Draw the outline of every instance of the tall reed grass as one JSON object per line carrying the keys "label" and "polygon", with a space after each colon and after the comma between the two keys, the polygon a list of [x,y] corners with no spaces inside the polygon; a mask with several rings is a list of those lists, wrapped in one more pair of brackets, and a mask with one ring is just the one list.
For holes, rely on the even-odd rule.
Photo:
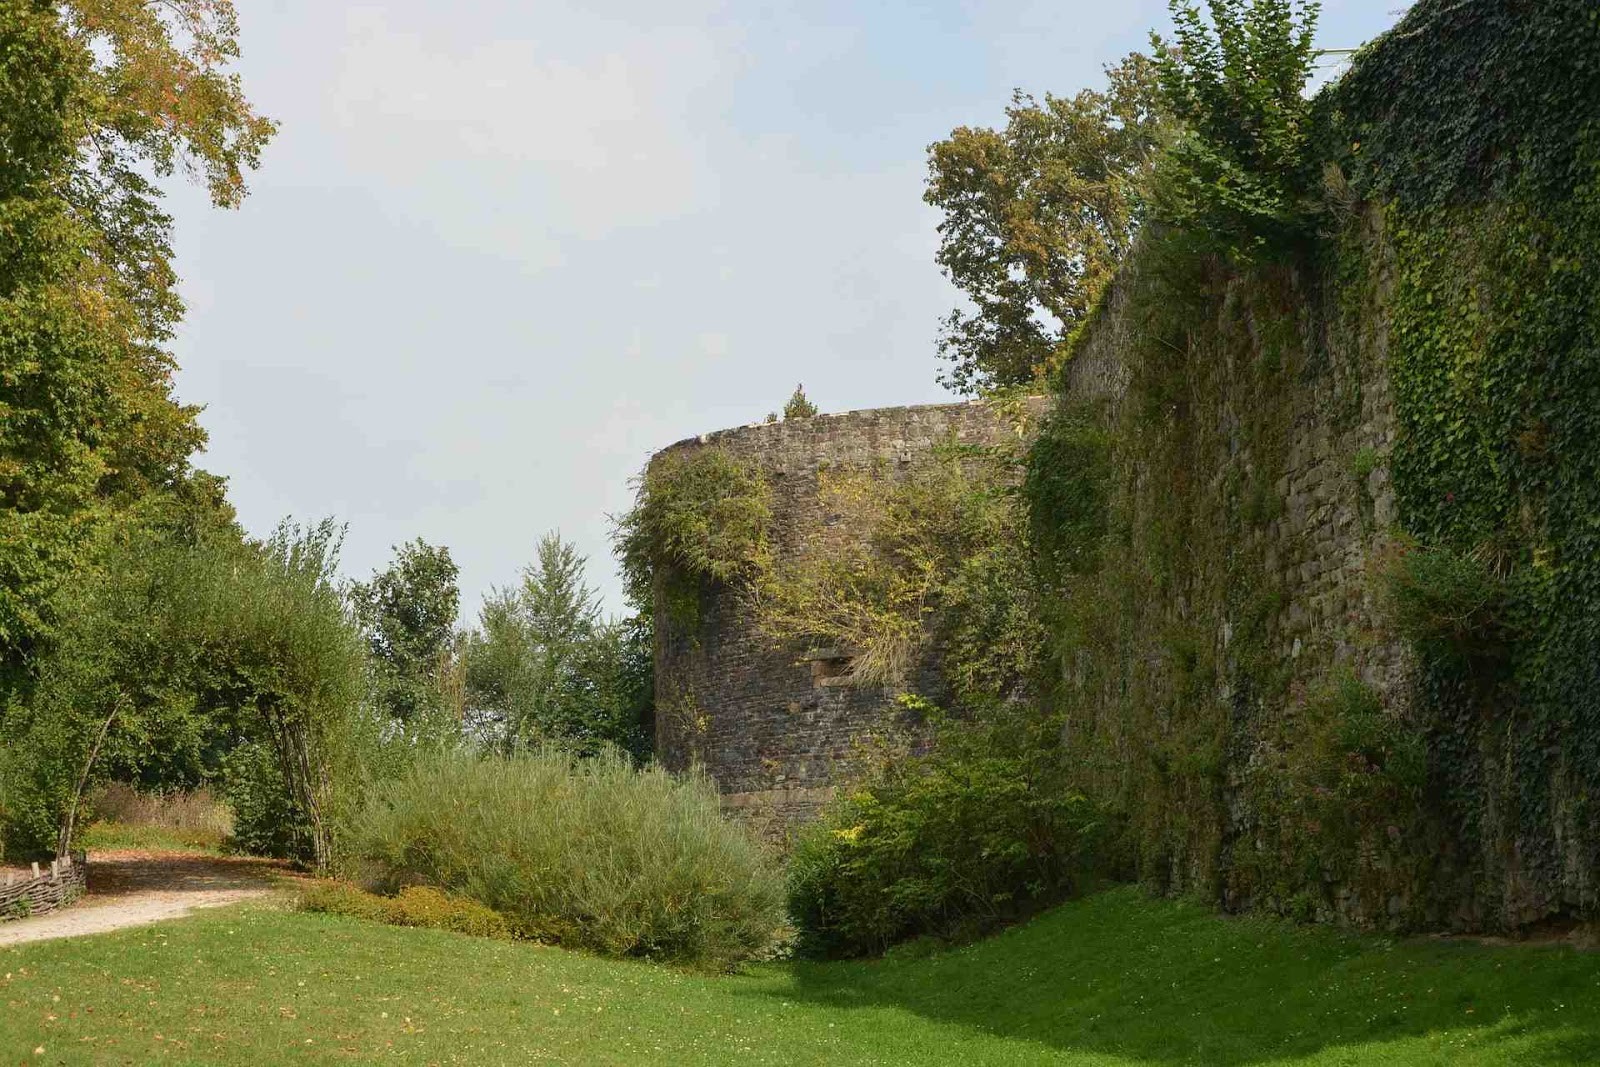
{"label": "tall reed grass", "polygon": [[187,792],[144,793],[122,782],[110,782],[89,800],[94,821],[83,842],[91,848],[186,848],[221,849],[231,838],[234,826],[233,811],[228,802],[204,786]]}
{"label": "tall reed grass", "polygon": [[460,751],[423,755],[407,775],[379,787],[343,837],[346,861],[355,877],[380,890],[393,891],[409,885],[430,885],[474,898],[505,916],[519,934],[613,956],[641,956],[723,969],[769,948],[784,921],[782,880],[775,863],[744,827],[723,817],[713,785],[702,776],[675,777],[659,769],[638,770],[619,754],[579,760],[556,750],[489,759]]}

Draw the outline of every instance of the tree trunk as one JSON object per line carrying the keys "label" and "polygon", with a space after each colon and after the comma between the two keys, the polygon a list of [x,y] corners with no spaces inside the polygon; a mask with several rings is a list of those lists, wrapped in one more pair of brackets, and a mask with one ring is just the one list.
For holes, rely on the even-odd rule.
{"label": "tree trunk", "polygon": [[58,857],[68,855],[75,826],[76,817],[94,765],[115,718],[122,709],[126,701],[125,696],[119,695],[113,703],[111,711],[103,722],[81,770],[75,790],[59,830],[56,851]]}
{"label": "tree trunk", "polygon": [[[321,792],[326,792],[326,775],[313,768],[308,734],[309,728],[302,718],[279,707],[275,707],[262,712],[271,729],[274,744],[287,788],[310,822],[314,867],[319,874],[326,874],[331,864],[331,842],[324,818]],[[319,782],[325,787],[319,791]]]}

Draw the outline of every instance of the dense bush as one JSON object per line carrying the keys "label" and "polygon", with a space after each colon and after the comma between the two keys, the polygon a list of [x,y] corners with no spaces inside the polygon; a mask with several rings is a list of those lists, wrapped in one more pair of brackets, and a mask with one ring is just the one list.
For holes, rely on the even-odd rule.
{"label": "dense bush", "polygon": [[431,887],[409,885],[393,896],[382,896],[341,881],[316,881],[302,892],[298,905],[305,911],[342,915],[401,926],[442,929],[483,937],[510,938],[511,930],[504,917],[492,909],[474,900],[446,893]]}
{"label": "dense bush", "polygon": [[1090,871],[1102,820],[1094,804],[1070,787],[1056,725],[1015,711],[990,724],[945,723],[928,755],[885,757],[861,785],[842,793],[802,836],[790,861],[790,913],[799,930],[798,950],[812,956],[852,956],[880,952],[897,942],[924,935],[957,938],[980,932],[1070,895]]}
{"label": "dense bush", "polygon": [[311,859],[311,830],[304,813],[290,796],[278,759],[267,744],[252,742],[241,746],[228,757],[224,768],[223,789],[234,812],[232,843],[240,850],[251,854],[301,860]]}
{"label": "dense bush", "polygon": [[604,754],[586,761],[551,750],[506,758],[481,758],[461,751],[424,756],[409,773],[380,787],[345,839],[351,872],[380,891],[426,884],[473,898],[504,915],[517,934],[615,956],[643,956],[689,964],[724,967],[755,955],[770,944],[782,923],[782,883],[760,847],[743,828],[724,819],[712,783],[700,777],[676,778],[658,769],[637,770],[622,755]]}

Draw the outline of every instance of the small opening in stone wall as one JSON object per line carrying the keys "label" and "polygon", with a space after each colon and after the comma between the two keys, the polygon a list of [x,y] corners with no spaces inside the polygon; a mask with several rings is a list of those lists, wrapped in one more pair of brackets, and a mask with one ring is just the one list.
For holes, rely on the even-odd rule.
{"label": "small opening in stone wall", "polygon": [[826,648],[813,650],[804,656],[801,661],[809,663],[813,686],[820,687],[846,685],[851,684],[852,678],[853,654],[842,649]]}

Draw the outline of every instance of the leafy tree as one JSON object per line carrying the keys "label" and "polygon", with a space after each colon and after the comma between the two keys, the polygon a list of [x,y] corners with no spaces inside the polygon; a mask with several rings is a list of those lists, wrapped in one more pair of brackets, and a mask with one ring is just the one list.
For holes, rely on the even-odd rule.
{"label": "leafy tree", "polygon": [[355,585],[350,594],[375,664],[379,701],[391,718],[411,724],[448,708],[447,685],[456,648],[455,630],[459,606],[458,569],[446,547],[436,548],[419,539],[397,547],[394,562],[367,582]]}
{"label": "leafy tree", "polygon": [[526,569],[519,587],[496,590],[485,600],[478,631],[469,637],[466,660],[467,702],[480,720],[480,726],[509,750],[554,742],[590,752],[606,741],[637,750],[642,709],[641,687],[649,685],[648,669],[641,669],[640,644],[649,640],[636,621],[618,623],[602,620],[596,595],[585,581],[586,559],[554,532],[540,540],[535,564]]}
{"label": "leafy tree", "polygon": [[27,702],[15,702],[0,725],[6,756],[21,773],[6,782],[4,821],[8,841],[29,848],[68,848],[85,789],[119,767],[140,766],[178,721],[197,731],[226,730],[232,743],[253,737],[273,755],[290,810],[306,824],[309,855],[321,867],[330,862],[335,811],[371,762],[361,745],[374,733],[366,704],[366,652],[334,577],[341,531],[329,521],[307,528],[284,526],[263,543],[214,536],[191,544],[137,527],[103,552],[107,566],[78,571],[63,588],[64,621],[37,665],[38,681]]}
{"label": "leafy tree", "polygon": [[1310,102],[1303,92],[1314,60],[1313,40],[1320,4],[1313,0],[1207,0],[1211,26],[1190,0],[1170,0],[1177,40],[1171,49],[1154,33],[1162,99],[1186,130],[1173,147],[1157,198],[1162,219],[1196,234],[1212,235],[1233,252],[1245,255],[1290,242],[1306,231]]}
{"label": "leafy tree", "polygon": [[944,214],[937,262],[970,303],[972,311],[955,310],[945,319],[940,348],[950,365],[941,380],[963,393],[1036,383],[1065,357],[1067,343],[1126,254],[1136,232],[1142,193],[1168,126],[1158,100],[1155,62],[1137,53],[1108,69],[1105,91],[1086,90],[1067,98],[1046,95],[1042,104],[1020,91],[1014,94],[1004,130],[962,127],[930,147],[926,201]]}
{"label": "leafy tree", "polygon": [[809,418],[819,414],[819,409],[806,396],[803,390],[803,385],[797,385],[796,389],[786,404],[783,410],[783,420]]}
{"label": "leafy tree", "polygon": [[189,458],[204,442],[194,408],[177,404],[171,395],[172,361],[164,347],[181,312],[171,260],[170,227],[153,181],[182,166],[206,185],[218,205],[233,206],[244,196],[243,171],[254,166],[274,127],[253,113],[227,66],[237,54],[237,24],[230,0],[64,0],[0,0],[0,396],[0,665],[14,686],[27,656],[58,616],[49,604],[64,575],[86,564],[97,524],[148,493],[205,494],[217,487],[189,469]]}

